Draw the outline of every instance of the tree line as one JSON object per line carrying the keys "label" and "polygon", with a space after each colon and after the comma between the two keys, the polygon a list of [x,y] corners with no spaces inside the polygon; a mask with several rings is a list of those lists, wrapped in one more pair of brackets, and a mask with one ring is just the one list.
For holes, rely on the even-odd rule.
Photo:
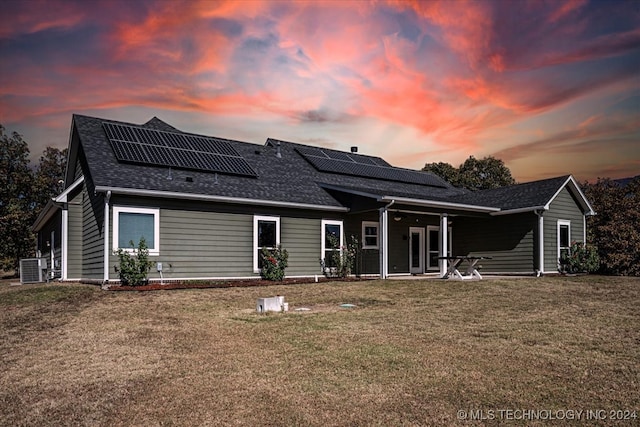
{"label": "tree line", "polygon": [[27,143],[18,132],[6,133],[4,126],[0,123],[0,270],[11,271],[17,271],[19,259],[35,256],[35,237],[30,228],[50,199],[59,194],[63,189],[63,182],[67,153],[67,149],[61,150],[48,146],[43,152],[35,168],[31,167],[29,158],[30,152]]}
{"label": "tree line", "polygon": [[[35,256],[35,237],[30,227],[48,202],[62,191],[67,151],[49,147],[44,150],[35,168],[30,167],[28,143],[17,132],[7,133],[0,123],[0,270],[17,270],[19,259]],[[607,178],[599,178],[596,183],[582,182],[581,186],[597,214],[587,219],[587,243],[597,246],[600,259],[600,273],[618,275],[640,275],[640,175],[629,182],[622,184]],[[503,161],[490,156],[480,159],[471,156],[457,168],[445,162],[427,163],[423,169],[441,177],[455,186],[474,191],[511,185],[517,183]]]}

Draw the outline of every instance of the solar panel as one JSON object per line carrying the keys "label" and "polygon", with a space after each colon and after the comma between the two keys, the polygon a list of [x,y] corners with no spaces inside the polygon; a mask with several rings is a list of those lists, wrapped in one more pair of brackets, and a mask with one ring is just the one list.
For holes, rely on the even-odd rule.
{"label": "solar panel", "polygon": [[256,173],[246,160],[236,151],[229,141],[217,138],[170,132],[111,123],[103,122],[103,127],[118,161],[170,167],[235,175],[257,177]]}
{"label": "solar panel", "polygon": [[339,174],[378,179],[446,188],[449,186],[438,177],[430,173],[406,169],[398,168],[390,166],[387,162],[379,158],[365,156],[341,152],[304,147],[296,149],[301,155],[319,171]]}

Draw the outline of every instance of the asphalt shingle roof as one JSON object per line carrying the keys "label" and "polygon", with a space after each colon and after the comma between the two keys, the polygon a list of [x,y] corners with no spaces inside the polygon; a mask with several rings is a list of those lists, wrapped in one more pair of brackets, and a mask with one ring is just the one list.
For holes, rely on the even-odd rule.
{"label": "asphalt shingle roof", "polygon": [[460,198],[460,201],[465,203],[493,207],[498,207],[504,210],[510,210],[542,206],[546,205],[567,181],[570,175],[564,176],[492,189],[469,192]]}
{"label": "asphalt shingle roof", "polygon": [[[73,119],[94,185],[98,187],[120,188],[215,196],[337,207],[343,206],[322,187],[327,185],[343,188],[347,191],[357,191],[380,196],[393,196],[436,201],[443,201],[508,209],[539,206],[546,204],[566,181],[567,176],[491,190],[472,192],[450,186],[433,186],[398,182],[332,173],[321,172],[303,158],[297,149],[311,147],[306,145],[270,139],[263,145],[231,140],[227,140],[258,174],[257,178],[178,169],[141,164],[131,164],[118,162],[101,123],[107,122],[174,132],[182,132],[155,117],[142,125],[138,125],[74,114]],[[186,177],[191,177],[192,182],[187,182]],[[281,157],[275,156],[279,149]],[[435,181],[443,182],[437,177]]]}

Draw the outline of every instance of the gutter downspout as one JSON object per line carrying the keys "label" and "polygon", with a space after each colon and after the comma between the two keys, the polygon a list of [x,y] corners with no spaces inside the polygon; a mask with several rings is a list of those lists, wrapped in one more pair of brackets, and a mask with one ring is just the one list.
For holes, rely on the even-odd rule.
{"label": "gutter downspout", "polygon": [[387,279],[388,275],[388,208],[392,206],[395,202],[395,200],[390,200],[392,201],[385,206],[380,208],[380,212],[379,219],[381,232],[380,235],[382,242],[381,242],[379,254],[380,258],[380,279]]}
{"label": "gutter downspout", "polygon": [[536,277],[541,277],[544,273],[544,218],[543,220],[544,209],[534,211],[538,218],[538,247],[539,265],[536,273]]}
{"label": "gutter downspout", "polygon": [[103,286],[107,284],[109,280],[109,250],[110,230],[109,226],[110,208],[110,203],[111,191],[107,191],[105,194],[104,215],[104,240],[103,281]]}

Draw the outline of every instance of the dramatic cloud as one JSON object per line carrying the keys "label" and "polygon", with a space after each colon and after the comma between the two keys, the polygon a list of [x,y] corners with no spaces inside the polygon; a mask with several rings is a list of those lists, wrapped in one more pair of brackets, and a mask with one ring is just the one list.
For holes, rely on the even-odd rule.
{"label": "dramatic cloud", "polygon": [[400,166],[418,168],[428,162],[445,161],[458,165],[470,155],[502,157],[519,180],[571,173],[584,180],[610,173],[614,178],[637,170],[640,156],[635,147],[640,137],[640,11],[632,1],[503,2],[499,1],[292,1],[173,1],[149,0],[132,2],[28,1],[8,0],[0,18],[0,121],[7,129],[20,131],[29,142],[35,159],[46,145],[66,146],[71,113],[82,113],[142,123],[155,115],[182,129],[255,142],[273,137],[346,149],[357,144],[362,152],[379,155]]}

